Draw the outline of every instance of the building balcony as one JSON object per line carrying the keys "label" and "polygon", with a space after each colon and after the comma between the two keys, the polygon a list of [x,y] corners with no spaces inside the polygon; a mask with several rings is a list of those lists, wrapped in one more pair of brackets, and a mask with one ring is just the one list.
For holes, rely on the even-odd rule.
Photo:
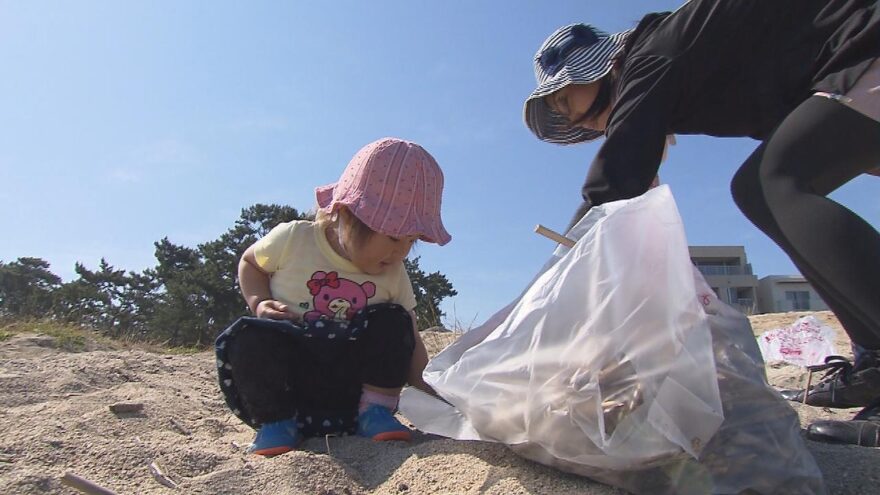
{"label": "building balcony", "polygon": [[717,265],[697,265],[698,270],[705,276],[715,276],[738,275],[752,275],[751,266],[739,266]]}

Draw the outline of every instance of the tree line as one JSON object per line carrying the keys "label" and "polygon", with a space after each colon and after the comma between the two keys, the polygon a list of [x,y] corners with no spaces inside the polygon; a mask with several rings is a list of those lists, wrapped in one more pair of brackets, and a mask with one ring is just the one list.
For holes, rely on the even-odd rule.
{"label": "tree line", "polygon": [[[51,271],[49,263],[40,258],[22,257],[8,263],[0,262],[0,318],[44,318],[83,325],[112,337],[166,343],[173,346],[205,346],[211,344],[219,333],[236,319],[249,313],[238,288],[237,264],[245,249],[280,223],[313,218],[289,206],[256,204],[243,210],[233,226],[215,240],[198,245],[194,248],[175,244],[166,237],[154,243],[157,265],[139,273],[116,268],[102,258],[97,270],[90,270],[78,261],[75,266],[76,279],[66,283]],[[417,300],[417,325],[420,330],[439,325],[444,314],[439,307],[444,298],[457,295],[447,277],[439,272],[424,273],[417,258],[404,260]]]}

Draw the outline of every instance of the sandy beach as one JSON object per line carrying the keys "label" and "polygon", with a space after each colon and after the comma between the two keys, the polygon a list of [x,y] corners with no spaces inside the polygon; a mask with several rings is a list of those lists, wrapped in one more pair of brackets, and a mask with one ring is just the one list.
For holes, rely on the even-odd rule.
{"label": "sandy beach", "polygon": [[[482,442],[460,442],[417,433],[412,443],[378,443],[355,437],[311,439],[298,451],[267,459],[245,453],[254,433],[228,412],[216,385],[213,353],[169,355],[128,348],[91,344],[78,353],[59,349],[52,337],[30,333],[14,335],[0,343],[0,485],[10,494],[78,493],[60,482],[64,473],[72,473],[119,494],[307,493],[329,495],[427,493],[472,494],[617,494],[623,491],[521,459],[502,445]],[[880,450],[806,442],[824,474],[830,494],[871,494],[880,481]],[[756,336],[768,329],[788,326],[800,317],[811,313],[836,330],[837,353],[851,357],[848,338],[830,312],[758,315],[750,318]],[[804,368],[778,362],[766,365],[769,383],[783,387],[801,386],[807,381]],[[857,410],[835,410],[792,404],[804,425],[818,419],[849,419]],[[453,338],[454,334],[425,334],[425,340],[435,353]],[[141,404],[140,410],[113,413],[110,405]]]}

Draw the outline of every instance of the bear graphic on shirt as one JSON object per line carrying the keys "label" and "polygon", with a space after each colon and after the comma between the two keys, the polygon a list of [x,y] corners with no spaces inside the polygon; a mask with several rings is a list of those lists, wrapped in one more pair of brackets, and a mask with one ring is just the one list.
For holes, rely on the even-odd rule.
{"label": "bear graphic on shirt", "polygon": [[360,310],[366,307],[368,299],[377,293],[375,283],[369,281],[359,284],[349,279],[339,278],[337,272],[331,272],[315,271],[307,284],[310,293],[313,297],[313,310],[305,313],[304,318],[306,322],[313,322],[319,319],[349,320]]}

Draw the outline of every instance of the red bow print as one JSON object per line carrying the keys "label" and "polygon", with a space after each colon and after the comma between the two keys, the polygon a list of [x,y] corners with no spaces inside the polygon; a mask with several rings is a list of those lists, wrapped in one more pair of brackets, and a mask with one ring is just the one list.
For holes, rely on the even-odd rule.
{"label": "red bow print", "polygon": [[317,295],[322,287],[326,286],[332,288],[339,288],[340,284],[337,273],[336,271],[327,273],[323,277],[319,278],[314,275],[312,279],[307,282],[307,286],[312,296]]}

